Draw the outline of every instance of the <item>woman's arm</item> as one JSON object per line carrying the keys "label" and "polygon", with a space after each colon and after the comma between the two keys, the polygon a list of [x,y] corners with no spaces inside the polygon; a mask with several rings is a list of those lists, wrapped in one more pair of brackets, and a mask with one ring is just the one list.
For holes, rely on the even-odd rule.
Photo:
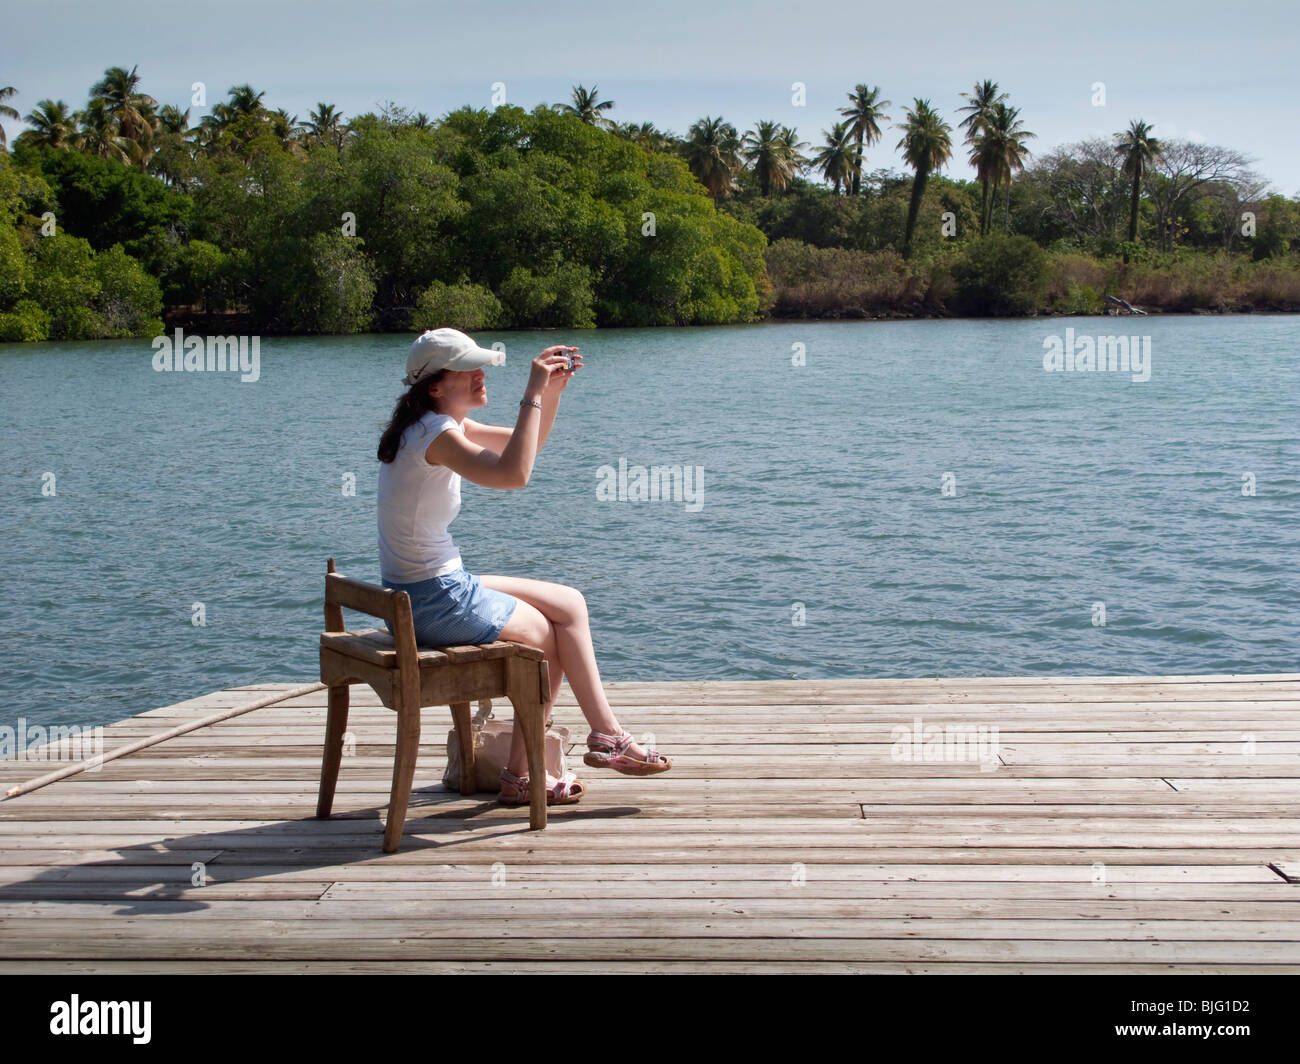
{"label": "woman's arm", "polygon": [[539,430],[538,450],[539,452],[548,437],[557,415],[560,398],[560,389],[548,388],[541,400],[543,405],[541,415],[541,424]]}
{"label": "woman's arm", "polygon": [[[510,439],[514,430],[499,426],[479,423],[465,417],[465,435],[472,443],[502,454]],[[553,426],[558,411],[559,393],[554,391],[546,391],[541,399],[543,405],[538,444],[538,452],[542,448]]]}
{"label": "woman's arm", "polygon": [[513,430],[500,426],[482,424],[465,417],[465,435],[472,443],[500,454],[508,443]]}
{"label": "woman's arm", "polygon": [[[537,448],[539,452],[550,433],[557,415],[561,393],[573,373],[558,370],[553,375],[541,397],[542,412]],[[465,417],[465,436],[474,444],[502,454],[511,439],[514,430],[499,426],[482,424]],[[576,364],[581,366],[581,356],[576,356]]]}
{"label": "woman's arm", "polygon": [[[446,428],[428,446],[425,453],[426,461],[446,466],[463,477],[484,486],[509,490],[523,488],[529,482],[539,444],[542,412],[530,404],[521,406],[514,431],[486,425],[504,435],[505,443],[499,453],[475,442],[456,428]],[[525,398],[542,397],[544,409],[551,377],[564,362],[564,356],[557,354],[563,347],[545,349],[535,360],[525,392]],[[552,422],[556,403],[553,397],[550,404]]]}

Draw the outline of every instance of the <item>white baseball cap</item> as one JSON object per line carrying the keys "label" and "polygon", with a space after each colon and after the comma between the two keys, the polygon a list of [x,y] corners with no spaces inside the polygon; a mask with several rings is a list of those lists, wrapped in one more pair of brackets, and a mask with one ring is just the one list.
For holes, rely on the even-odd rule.
{"label": "white baseball cap", "polygon": [[458,372],[476,369],[482,366],[504,364],[506,357],[504,352],[480,347],[465,333],[450,327],[424,331],[411,345],[407,360],[407,373],[402,382],[410,386],[440,370],[445,369]]}

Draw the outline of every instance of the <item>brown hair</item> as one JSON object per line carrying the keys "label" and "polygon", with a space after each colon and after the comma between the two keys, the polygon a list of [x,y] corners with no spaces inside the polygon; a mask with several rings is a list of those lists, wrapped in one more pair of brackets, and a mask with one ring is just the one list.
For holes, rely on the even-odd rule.
{"label": "brown hair", "polygon": [[419,381],[398,399],[393,415],[379,442],[377,455],[379,462],[390,463],[395,460],[404,431],[428,412],[437,412],[435,401],[429,394],[429,388],[441,380],[448,371],[444,368]]}

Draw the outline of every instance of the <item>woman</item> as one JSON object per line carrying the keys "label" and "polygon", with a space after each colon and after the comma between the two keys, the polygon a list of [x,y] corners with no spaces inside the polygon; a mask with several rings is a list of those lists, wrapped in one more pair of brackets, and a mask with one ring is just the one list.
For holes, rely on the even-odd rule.
{"label": "woman", "polygon": [[[577,354],[568,370],[570,346],[548,346],[534,361],[514,430],[472,422],[467,411],[487,404],[484,366],[505,362],[503,353],[480,348],[465,333],[447,328],[425,331],[411,346],[404,383],[408,385],[379,444],[380,474],[378,484],[379,553],[384,586],[410,594],[418,643],[436,646],[512,641],[542,648],[548,663],[552,690],[544,711],[547,718],[565,675],[591,728],[584,764],[642,776],[669,770],[671,762],[655,750],[642,748],[623,730],[606,701],[597,669],[584,596],[572,587],[530,579],[490,575],[479,577],[467,572],[447,527],[460,510],[460,478],[501,490],[524,488],[554,421],[562,392],[582,362]],[[516,718],[509,763],[501,774],[501,802],[527,804],[530,786],[522,730]],[[579,779],[559,780],[547,773],[547,804],[577,802],[586,789]]]}

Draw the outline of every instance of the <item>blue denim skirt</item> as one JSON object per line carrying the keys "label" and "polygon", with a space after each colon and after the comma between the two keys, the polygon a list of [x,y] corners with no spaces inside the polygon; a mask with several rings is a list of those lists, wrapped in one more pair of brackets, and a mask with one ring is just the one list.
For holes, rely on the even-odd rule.
{"label": "blue denim skirt", "polygon": [[419,645],[435,647],[488,643],[495,641],[515,610],[518,600],[512,596],[485,586],[462,566],[448,574],[414,583],[383,582],[385,587],[407,592],[411,600],[416,639]]}

